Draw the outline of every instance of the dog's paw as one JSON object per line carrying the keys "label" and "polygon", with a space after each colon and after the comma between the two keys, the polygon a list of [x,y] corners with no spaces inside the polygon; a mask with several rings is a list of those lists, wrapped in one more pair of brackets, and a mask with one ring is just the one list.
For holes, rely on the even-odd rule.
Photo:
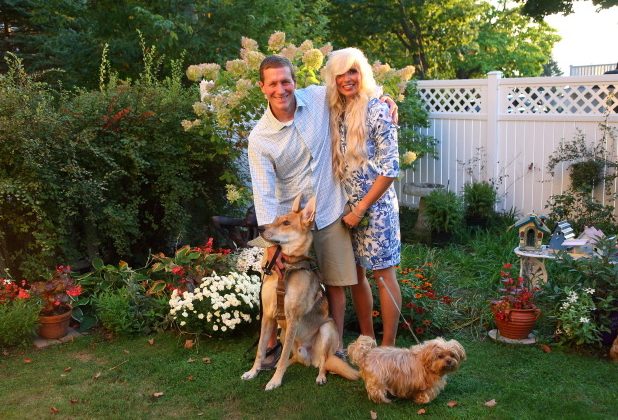
{"label": "dog's paw", "polygon": [[432,400],[430,396],[426,393],[421,393],[414,396],[414,402],[418,404],[428,404]]}
{"label": "dog's paw", "polygon": [[241,377],[242,380],[249,380],[254,379],[257,375],[258,371],[252,369],[252,370],[245,372]]}
{"label": "dog's paw", "polygon": [[327,383],[327,380],[326,375],[322,374],[321,374],[317,376],[316,380],[316,384],[319,385],[323,385]]}
{"label": "dog's paw", "polygon": [[265,388],[266,391],[269,391],[277,388],[281,386],[281,381],[279,380],[271,379],[267,384]]}

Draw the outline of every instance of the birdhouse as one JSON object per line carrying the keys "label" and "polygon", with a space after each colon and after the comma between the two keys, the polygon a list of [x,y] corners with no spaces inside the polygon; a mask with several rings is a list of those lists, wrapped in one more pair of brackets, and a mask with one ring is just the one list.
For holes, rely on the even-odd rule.
{"label": "birdhouse", "polygon": [[583,231],[578,238],[569,239],[562,242],[562,246],[567,249],[571,253],[575,255],[581,255],[589,257],[594,256],[601,256],[602,252],[597,244],[598,240],[605,237],[604,233],[600,230],[593,227],[585,227]]}
{"label": "birdhouse", "polygon": [[572,239],[576,236],[570,224],[566,221],[560,221],[555,227],[549,242],[549,249],[562,250],[567,248],[562,244],[566,240]]}
{"label": "birdhouse", "polygon": [[519,234],[519,248],[522,250],[529,251],[540,250],[542,245],[543,235],[545,234],[549,235],[551,232],[537,215],[532,213],[519,220],[514,224],[514,227],[518,228]]}

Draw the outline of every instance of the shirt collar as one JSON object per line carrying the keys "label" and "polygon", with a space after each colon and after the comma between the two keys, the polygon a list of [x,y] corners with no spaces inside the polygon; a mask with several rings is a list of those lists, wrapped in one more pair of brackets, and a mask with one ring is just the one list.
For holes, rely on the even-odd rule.
{"label": "shirt collar", "polygon": [[[280,121],[275,117],[270,108],[269,104],[267,104],[266,116],[267,116],[269,123],[274,129],[278,131],[284,128],[284,127],[288,127],[294,123],[294,119],[284,123]],[[302,98],[298,95],[296,89],[294,93],[296,101],[295,118],[296,114],[301,107],[305,107],[306,105]]]}

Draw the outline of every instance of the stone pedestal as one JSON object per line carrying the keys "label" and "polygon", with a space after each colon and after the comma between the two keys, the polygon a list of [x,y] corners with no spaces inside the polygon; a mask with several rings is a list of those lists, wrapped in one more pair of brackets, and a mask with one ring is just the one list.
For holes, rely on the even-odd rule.
{"label": "stone pedestal", "polygon": [[498,341],[510,344],[516,344],[531,345],[536,343],[536,338],[534,334],[530,333],[527,338],[523,339],[512,339],[504,337],[500,335],[497,329],[494,329],[488,332],[489,337],[496,341]]}

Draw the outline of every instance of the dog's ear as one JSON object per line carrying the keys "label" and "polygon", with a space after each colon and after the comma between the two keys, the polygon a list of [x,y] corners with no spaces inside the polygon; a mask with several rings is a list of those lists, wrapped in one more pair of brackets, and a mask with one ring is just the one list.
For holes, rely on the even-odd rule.
{"label": "dog's ear", "polygon": [[301,198],[302,194],[299,194],[295,199],[292,205],[292,210],[294,213],[298,213],[300,210],[300,206]]}
{"label": "dog's ear", "polygon": [[314,219],[315,219],[316,205],[316,197],[314,196],[312,197],[311,197],[302,211],[302,219],[303,223],[309,224],[313,223]]}
{"label": "dog's ear", "polygon": [[457,341],[452,339],[447,342],[447,344],[452,352],[455,353],[456,357],[459,363],[460,362],[466,360],[466,354],[464,349],[462,345]]}

